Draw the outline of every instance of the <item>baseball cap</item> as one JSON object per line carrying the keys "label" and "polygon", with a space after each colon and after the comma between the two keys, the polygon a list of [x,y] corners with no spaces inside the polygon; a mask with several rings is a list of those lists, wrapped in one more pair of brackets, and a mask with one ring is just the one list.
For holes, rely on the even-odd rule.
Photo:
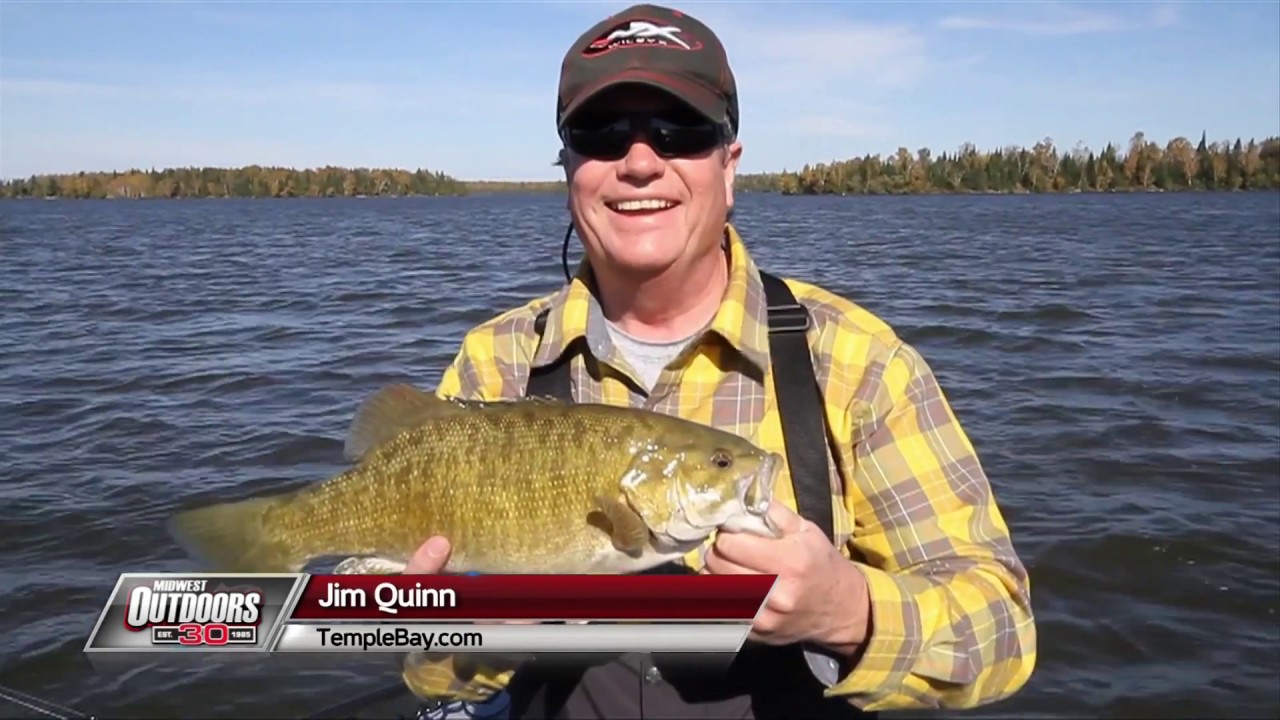
{"label": "baseball cap", "polygon": [[721,42],[705,24],[678,10],[650,4],[641,4],[630,7],[599,22],[580,36],[569,49],[562,62],[557,105],[557,128],[562,128],[573,113],[602,91],[624,83],[644,84],[671,94],[714,122],[728,122],[736,136],[738,131],[739,113],[736,82]]}

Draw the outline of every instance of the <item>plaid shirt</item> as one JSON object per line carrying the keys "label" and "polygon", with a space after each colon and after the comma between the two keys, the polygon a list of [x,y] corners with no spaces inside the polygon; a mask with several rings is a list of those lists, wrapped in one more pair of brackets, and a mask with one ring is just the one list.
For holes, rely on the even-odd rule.
{"label": "plaid shirt", "polygon": [[[828,696],[842,696],[863,710],[978,706],[1009,696],[1024,684],[1035,666],[1036,638],[1027,574],[1017,555],[979,460],[924,359],[886,324],[856,304],[810,284],[787,279],[788,286],[815,318],[808,336],[818,379],[824,390],[826,418],[840,452],[829,460],[835,529],[842,554],[857,561],[869,584],[873,629],[861,659],[841,677],[827,678]],[[579,353],[570,364],[576,401],[645,407],[730,430],[785,456],[770,367],[766,302],[757,269],[731,224],[725,229],[731,262],[728,291],[716,315],[699,340],[660,375],[651,394],[646,395],[622,378],[635,375],[611,345],[585,262],[573,282],[554,293],[500,315],[470,331],[436,391],[439,396],[496,399],[522,397],[531,368],[549,364],[580,337],[598,361],[594,378]],[[504,686],[515,669],[494,656],[468,657],[410,655],[403,678],[418,696],[481,700]],[[788,471],[778,479],[776,500],[797,507]],[[551,307],[541,344],[534,329],[535,315]],[[709,542],[686,556],[685,564],[698,570]]]}

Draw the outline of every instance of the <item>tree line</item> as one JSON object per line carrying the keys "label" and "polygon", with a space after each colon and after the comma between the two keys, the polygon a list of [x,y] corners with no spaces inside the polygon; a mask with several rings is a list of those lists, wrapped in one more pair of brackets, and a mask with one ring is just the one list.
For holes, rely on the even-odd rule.
{"label": "tree line", "polygon": [[[871,154],[846,160],[803,166],[800,170],[738,175],[736,186],[740,191],[809,194],[1015,193],[1280,189],[1280,136],[1262,140],[1209,141],[1204,133],[1196,145],[1181,136],[1162,145],[1137,132],[1124,151],[1109,143],[1099,154],[1082,145],[1061,152],[1048,137],[1029,148],[1010,146],[983,153],[970,143],[953,152],[935,155],[926,147],[913,152],[902,146],[892,155]],[[258,165],[240,168],[182,168],[43,175],[0,182],[0,198],[100,198],[323,197],[463,195],[475,192],[564,192],[564,181],[527,182],[461,181],[438,171],[328,167],[302,170]]]}
{"label": "tree line", "polygon": [[1048,137],[1028,149],[1012,146],[984,153],[968,143],[955,152],[934,156],[927,147],[912,153],[902,146],[892,156],[871,155],[804,167],[797,171],[739,176],[736,186],[739,190],[799,194],[1018,193],[1280,189],[1280,138],[1208,142],[1203,133],[1197,145],[1179,136],[1162,146],[1139,132],[1132,137],[1125,153],[1110,143],[1098,154],[1081,144],[1062,153]]}
{"label": "tree line", "polygon": [[38,198],[47,197],[89,199],[122,198],[250,198],[463,195],[467,189],[463,182],[438,171],[328,167],[302,170],[254,165],[240,168],[173,168],[148,171],[133,169],[122,172],[88,172],[42,175],[0,183],[0,196],[10,198]]}

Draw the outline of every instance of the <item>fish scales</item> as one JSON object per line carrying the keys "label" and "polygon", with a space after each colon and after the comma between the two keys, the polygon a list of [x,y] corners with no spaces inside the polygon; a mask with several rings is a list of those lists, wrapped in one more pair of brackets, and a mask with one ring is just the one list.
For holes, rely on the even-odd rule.
{"label": "fish scales", "polygon": [[[596,412],[592,417],[539,413],[528,407],[511,407],[461,414],[405,432],[348,473],[350,481],[317,486],[310,496],[290,507],[292,522],[281,522],[277,531],[296,537],[313,528],[334,528],[334,536],[312,535],[311,543],[340,553],[359,546],[359,538],[386,537],[379,548],[360,548],[360,552],[384,554],[392,549],[412,551],[424,540],[423,532],[448,536],[458,548],[485,547],[485,555],[497,555],[515,563],[528,564],[526,557],[568,544],[585,554],[601,544],[600,532],[586,523],[596,495],[615,486],[632,458],[620,432],[624,419]],[[379,497],[398,500],[385,508],[370,507],[368,503]],[[349,514],[362,515],[359,524],[341,522]],[[468,561],[466,554],[454,556],[460,564]]]}
{"label": "fish scales", "polygon": [[173,519],[171,528],[188,550],[226,569],[266,568],[295,570],[319,556],[371,556],[402,565],[430,535],[444,535],[452,544],[448,570],[496,573],[537,572],[624,572],[643,569],[679,556],[726,522],[770,534],[761,516],[771,494],[778,458],[735,435],[658,413],[601,405],[579,405],[541,399],[481,403],[443,400],[406,386],[391,386],[372,397],[357,414],[348,447],[357,464],[331,479],[295,492],[188,511]]}

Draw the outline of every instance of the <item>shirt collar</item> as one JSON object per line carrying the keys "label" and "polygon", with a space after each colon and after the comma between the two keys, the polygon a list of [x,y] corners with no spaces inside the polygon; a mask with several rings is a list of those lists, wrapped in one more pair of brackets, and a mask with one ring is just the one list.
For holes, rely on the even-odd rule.
{"label": "shirt collar", "polygon": [[[726,223],[725,238],[730,262],[728,284],[725,295],[707,331],[716,334],[763,372],[767,372],[769,362],[768,343],[767,305],[758,269],[747,251],[739,233],[730,223]],[[600,317],[598,301],[593,292],[594,282],[589,264],[584,258],[571,281],[551,298],[542,340],[532,359],[533,367],[542,367],[555,361],[576,341],[587,336],[589,322]]]}

